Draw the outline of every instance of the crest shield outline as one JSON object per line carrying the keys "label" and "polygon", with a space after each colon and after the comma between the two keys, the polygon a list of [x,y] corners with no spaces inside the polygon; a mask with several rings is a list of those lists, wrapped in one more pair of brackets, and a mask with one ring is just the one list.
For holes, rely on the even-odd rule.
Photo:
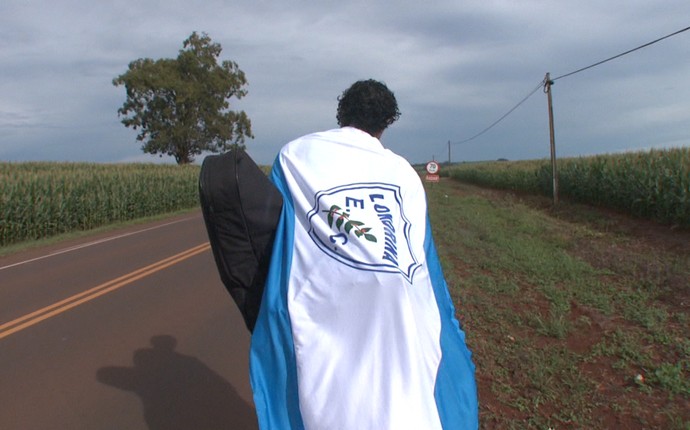
{"label": "crest shield outline", "polygon": [[307,214],[309,229],[308,234],[320,250],[330,257],[341,263],[358,270],[397,274],[401,275],[411,284],[415,272],[421,265],[412,250],[410,239],[411,224],[404,214],[402,196],[398,185],[382,183],[352,183],[317,192],[314,199],[314,206]]}

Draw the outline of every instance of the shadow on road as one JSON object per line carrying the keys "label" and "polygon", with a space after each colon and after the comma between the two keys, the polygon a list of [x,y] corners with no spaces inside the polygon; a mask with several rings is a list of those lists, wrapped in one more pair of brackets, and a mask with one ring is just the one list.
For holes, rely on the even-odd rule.
{"label": "shadow on road", "polygon": [[232,385],[196,358],[180,354],[175,351],[177,341],[173,336],[162,335],[151,338],[151,348],[145,348],[134,351],[132,367],[103,367],[97,371],[97,381],[124,390],[131,391],[140,396],[143,404],[145,420],[151,430],[202,429],[229,429],[248,430],[257,429],[256,416],[252,407],[239,396]]}

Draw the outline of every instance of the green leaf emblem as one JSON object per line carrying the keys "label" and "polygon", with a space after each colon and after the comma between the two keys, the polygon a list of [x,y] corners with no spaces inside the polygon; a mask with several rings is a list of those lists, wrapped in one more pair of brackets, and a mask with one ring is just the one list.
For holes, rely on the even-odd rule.
{"label": "green leaf emblem", "polygon": [[321,211],[327,213],[327,219],[328,225],[332,228],[334,223],[337,230],[340,231],[344,230],[349,235],[353,230],[355,235],[358,238],[364,237],[368,241],[376,243],[377,239],[375,235],[368,233],[372,229],[368,227],[364,227],[364,222],[349,219],[349,213],[342,211],[342,208],[336,205],[332,205],[329,210]]}

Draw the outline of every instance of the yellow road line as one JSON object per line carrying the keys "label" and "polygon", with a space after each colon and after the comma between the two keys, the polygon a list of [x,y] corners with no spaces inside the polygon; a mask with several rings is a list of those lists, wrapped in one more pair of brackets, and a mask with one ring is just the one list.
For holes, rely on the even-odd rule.
{"label": "yellow road line", "polygon": [[16,319],[0,325],[0,339],[31,326],[108,293],[120,288],[130,283],[166,268],[193,256],[206,251],[211,247],[207,242],[175,255],[117,278],[53,304]]}

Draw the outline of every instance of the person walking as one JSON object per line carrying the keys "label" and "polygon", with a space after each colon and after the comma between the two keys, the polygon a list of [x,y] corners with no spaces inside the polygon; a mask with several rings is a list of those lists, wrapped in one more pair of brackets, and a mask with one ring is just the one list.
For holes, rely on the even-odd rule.
{"label": "person walking", "polygon": [[281,149],[269,176],[283,196],[283,207],[275,238],[268,276],[250,348],[250,377],[260,429],[293,430],[478,429],[478,404],[473,362],[440,266],[427,213],[426,196],[419,175],[405,159],[384,148],[380,140],[384,131],[400,117],[396,98],[384,83],[370,79],[356,82],[338,97],[337,117],[339,128],[310,134],[291,141]]}

